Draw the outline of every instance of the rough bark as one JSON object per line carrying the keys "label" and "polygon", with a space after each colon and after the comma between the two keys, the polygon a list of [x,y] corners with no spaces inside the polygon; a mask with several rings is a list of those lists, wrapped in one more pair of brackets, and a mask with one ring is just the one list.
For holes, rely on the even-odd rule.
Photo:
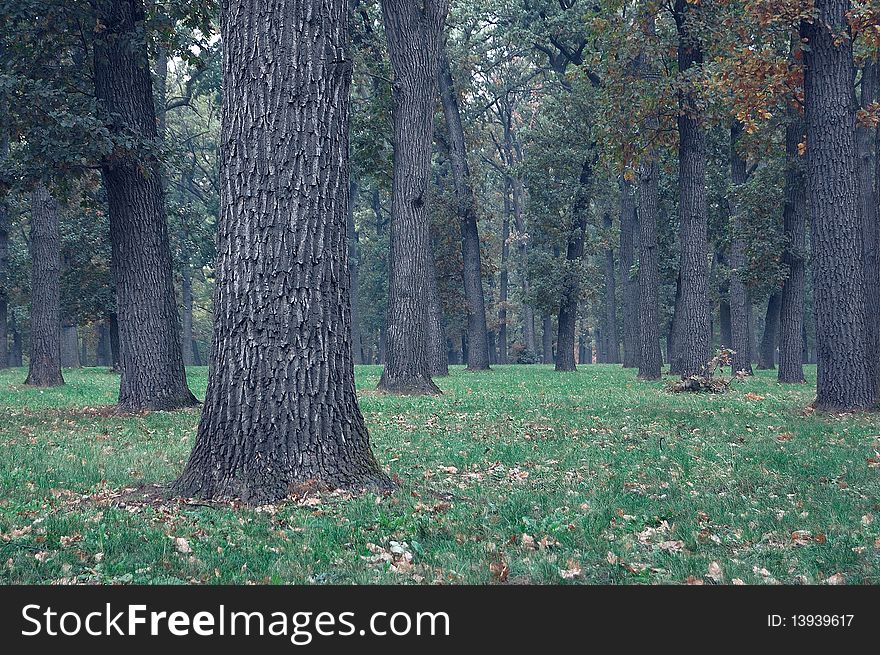
{"label": "rough bark", "polygon": [[553,347],[552,316],[545,314],[542,319],[542,329],[543,333],[542,338],[542,363],[546,365],[554,364]]}
{"label": "rough bark", "polygon": [[811,213],[813,254],[812,265],[814,301],[817,319],[816,335],[818,364],[816,407],[821,410],[844,410],[870,407],[874,401],[875,381],[872,374],[873,365],[868,362],[866,316],[864,297],[863,232],[858,210],[858,179],[856,175],[855,118],[853,88],[853,56],[851,39],[836,36],[847,31],[846,14],[850,7],[848,0],[817,0],[815,4],[817,20],[801,23],[802,35],[810,43],[804,55],[807,150],[807,178]]}
{"label": "rough bark", "polygon": [[787,242],[782,261],[789,268],[789,274],[783,285],[781,296],[779,336],[779,359],[778,378],[780,383],[802,383],[806,381],[803,370],[804,328],[804,287],[806,263],[806,230],[807,202],[804,164],[798,150],[798,145],[804,137],[805,131],[803,120],[797,110],[789,110],[789,118],[786,128],[786,141],[785,202],[783,210],[783,228]]}
{"label": "rough bark", "polygon": [[325,0],[317,7],[292,0],[245,0],[224,4],[222,20],[224,105],[222,127],[221,179],[224,191],[219,224],[215,320],[208,390],[193,452],[174,488],[181,494],[206,498],[238,498],[257,505],[286,497],[293,485],[315,480],[333,487],[357,488],[390,484],[371,453],[367,429],[358,406],[353,375],[346,227],[349,192],[349,97],[353,65],[347,53],[347,0]]}
{"label": "rough bark", "polygon": [[440,54],[440,67],[439,84],[441,101],[448,133],[449,153],[456,199],[456,207],[461,231],[463,270],[462,276],[468,316],[467,329],[470,346],[468,354],[467,371],[487,370],[489,366],[489,356],[485,302],[482,281],[482,268],[475,199],[467,155],[464,131],[456,90],[447,54],[443,48]]}
{"label": "rough bark", "polygon": [[439,390],[430,377],[430,349],[427,330],[429,233],[428,200],[430,185],[434,102],[436,95],[442,32],[449,0],[382,0],[382,10],[394,79],[392,116],[394,151],[390,239],[386,362],[378,389],[399,394],[440,394]]}
{"label": "rough bark", "polygon": [[[710,357],[708,288],[707,237],[708,215],[706,196],[706,139],[702,113],[693,88],[684,88],[679,93],[678,131],[679,135],[679,219],[681,295],[675,340],[675,351],[678,361],[678,371],[683,377],[702,373]],[[695,9],[685,0],[675,0],[674,15],[679,38],[678,55],[679,70],[684,72],[702,63],[703,55],[699,41],[691,31],[691,13]]]}
{"label": "rough bark", "polygon": [[61,265],[61,243],[57,202],[42,183],[38,183],[31,193],[30,255],[32,264],[31,279],[31,309],[30,320],[31,344],[28,376],[24,384],[41,387],[64,385],[61,369],[60,275]]}
{"label": "rough bark", "polygon": [[769,370],[775,368],[776,352],[779,329],[781,302],[781,291],[777,290],[769,297],[766,311],[764,329],[760,343],[758,347],[757,366],[758,370]]}
{"label": "rough bark", "polygon": [[[159,162],[147,146],[137,145],[132,151],[119,148],[102,162],[102,172],[108,200],[112,251],[112,272],[116,283],[117,309],[121,347],[120,358],[122,371],[119,399],[120,408],[131,410],[155,409],[166,410],[196,404],[197,400],[188,389],[181,350],[179,318],[173,284],[172,265]],[[100,0],[96,5],[98,19],[104,27],[96,41],[94,49],[94,71],[96,95],[104,117],[114,133],[130,135],[154,144],[158,137],[151,78],[143,28],[145,13],[141,0]]]}
{"label": "rough bark", "polygon": [[[609,244],[604,253],[605,266],[604,270],[605,284],[604,315],[606,346],[606,363],[620,363],[617,305],[615,259],[614,250],[610,245],[610,239]],[[612,219],[610,214],[606,213],[603,218],[603,222],[606,233],[610,234],[612,226]]]}
{"label": "rough bark", "polygon": [[589,211],[593,169],[591,160],[587,159],[583,163],[579,179],[578,196],[573,209],[572,225],[567,238],[566,266],[562,284],[562,292],[558,317],[556,371],[576,371],[576,365],[574,352],[577,312],[580,295],[580,262],[584,254],[584,243]]}
{"label": "rough bark", "polygon": [[638,368],[640,355],[639,338],[639,295],[638,280],[631,272],[635,259],[637,234],[639,229],[633,185],[621,177],[620,184],[620,248],[619,252],[620,276],[623,287],[623,367],[628,368]]}
{"label": "rough bark", "polygon": [[639,168],[638,189],[639,259],[638,289],[639,295],[639,340],[640,352],[638,378],[648,380],[655,380],[661,378],[662,356],[660,347],[659,318],[659,251],[657,237],[659,167],[654,152],[649,152]]}
{"label": "rough bark", "polygon": [[731,197],[728,202],[731,218],[730,274],[729,285],[729,302],[732,356],[731,367],[734,372],[741,372],[752,375],[751,356],[751,322],[749,318],[749,294],[744,278],[747,268],[746,245],[744,240],[741,210],[735,198],[739,187],[747,182],[746,162],[737,149],[743,126],[738,121],[733,123],[730,130],[730,163]]}

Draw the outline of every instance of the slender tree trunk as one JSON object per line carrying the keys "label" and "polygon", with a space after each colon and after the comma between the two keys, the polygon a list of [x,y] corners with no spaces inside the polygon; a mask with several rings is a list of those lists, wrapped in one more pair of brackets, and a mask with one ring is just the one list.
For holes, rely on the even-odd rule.
{"label": "slender tree trunk", "polygon": [[436,266],[432,248],[428,257],[428,318],[427,323],[429,346],[430,365],[431,375],[438,377],[445,377],[449,375],[448,364],[448,358],[443,320],[443,315]]}
{"label": "slender tree trunk", "polygon": [[440,394],[430,375],[430,347],[427,328],[428,314],[429,239],[428,200],[430,185],[434,102],[436,95],[442,32],[448,7],[448,0],[382,0],[383,17],[394,78],[393,90],[394,104],[392,113],[394,137],[394,156],[390,242],[386,364],[379,385],[381,391],[402,394]]}
{"label": "slender tree trunk", "polygon": [[108,315],[107,319],[111,359],[110,364],[113,371],[121,372],[120,345],[120,340],[117,314],[114,312]]}
{"label": "slender tree trunk", "polygon": [[579,180],[578,196],[573,209],[572,225],[567,240],[566,267],[562,284],[562,294],[558,319],[556,371],[575,371],[576,367],[574,352],[577,311],[580,298],[580,263],[584,253],[584,243],[589,210],[592,181],[592,162],[588,159],[583,162]]}
{"label": "slender tree trunk", "polygon": [[760,370],[769,370],[775,368],[775,358],[779,329],[781,302],[781,290],[776,290],[769,298],[766,312],[764,329],[761,341],[758,348],[758,357],[757,368]]}
{"label": "slender tree trunk", "polygon": [[639,295],[638,280],[631,272],[635,259],[637,233],[639,229],[634,191],[631,183],[621,177],[620,184],[621,209],[620,214],[620,275],[623,288],[623,367],[628,368],[637,368],[640,360],[639,334]]}
{"label": "slender tree trunk", "polygon": [[[607,357],[607,363],[620,363],[617,312],[615,261],[614,251],[610,245],[605,250],[605,300],[604,315],[606,327],[605,331],[607,343],[606,349]],[[612,227],[612,219],[610,214],[606,213],[603,218],[604,225],[606,232],[610,234]]]}
{"label": "slender tree trunk", "polygon": [[[10,366],[9,349],[8,318],[8,246],[9,238],[8,211],[5,191],[0,191],[0,370]],[[0,160],[5,160],[8,154],[9,138],[5,127],[6,121],[6,104],[5,99],[0,98]],[[3,52],[2,44],[0,45],[0,56]]]}
{"label": "slender tree trunk", "polygon": [[779,344],[779,363],[778,380],[783,383],[804,383],[805,379],[803,370],[804,354],[804,286],[806,262],[806,232],[807,200],[804,164],[798,150],[798,146],[805,134],[804,122],[796,109],[791,109],[786,127],[786,143],[785,202],[783,212],[783,227],[787,242],[782,261],[789,268],[789,274],[783,285],[781,296]]}
{"label": "slender tree trunk", "polygon": [[552,315],[545,314],[542,319],[542,329],[543,333],[542,340],[542,361],[544,365],[554,364],[553,347]]}
{"label": "slender tree trunk", "polygon": [[443,48],[440,54],[439,88],[449,139],[449,153],[456,198],[456,207],[459,219],[462,240],[463,284],[467,306],[468,322],[467,326],[470,344],[467,370],[488,370],[489,358],[486,312],[482,281],[482,266],[475,200],[467,156],[464,132],[457,94],[447,54]]}
{"label": "slender tree trunk", "polygon": [[814,302],[817,318],[818,373],[816,407],[822,410],[844,410],[870,407],[874,402],[873,364],[868,362],[863,253],[863,229],[858,212],[858,185],[854,128],[853,57],[851,39],[837,37],[847,31],[848,0],[815,0],[816,20],[802,23],[802,36],[808,40],[809,47],[805,49],[805,93],[807,148],[807,177],[811,212],[813,256],[812,262]]}
{"label": "slender tree trunk", "polygon": [[[863,259],[865,272],[866,328],[867,334],[868,360],[872,367],[871,374],[875,381],[875,387],[879,388],[880,372],[880,328],[877,321],[880,316],[880,273],[878,267],[878,194],[874,188],[876,169],[873,156],[875,129],[860,125],[856,127],[857,171],[859,185],[859,200],[858,209],[861,219],[863,238]],[[877,78],[878,65],[869,57],[863,65],[861,79],[861,107],[866,110],[877,98]]]}
{"label": "slender tree trunk", "polygon": [[719,329],[721,346],[727,348],[732,348],[732,337],[731,314],[730,305],[728,301],[722,298],[719,304]]}
{"label": "slender tree trunk", "polygon": [[182,354],[184,365],[189,366],[193,366],[193,307],[192,284],[192,273],[189,261],[185,261],[182,266],[182,303],[183,307],[182,326]]}
{"label": "slender tree trunk", "polygon": [[31,278],[31,346],[28,376],[24,384],[41,387],[64,385],[61,369],[60,275],[61,263],[61,243],[57,202],[43,184],[39,183],[31,193],[31,219],[30,242],[32,267]]}
{"label": "slender tree trunk", "polygon": [[[537,348],[535,318],[534,308],[530,302],[530,284],[528,270],[528,249],[527,242],[524,236],[526,232],[523,214],[523,201],[524,191],[522,178],[515,175],[512,179],[512,202],[514,223],[518,237],[516,241],[517,263],[519,269],[522,301],[521,308],[523,327],[523,337],[526,348],[533,355],[537,355]],[[512,140],[512,131],[508,130],[509,136]],[[516,149],[511,148],[511,153]]]}
{"label": "slender tree trunk", "polygon": [[96,326],[97,339],[96,362],[96,366],[110,366],[111,362],[109,338],[109,330],[104,321]]}
{"label": "slender tree trunk", "polygon": [[23,346],[21,334],[13,318],[10,326],[10,330],[12,337],[12,345],[9,354],[9,364],[11,368],[21,368],[23,365]]}
{"label": "slender tree trunk", "polygon": [[501,261],[499,294],[498,331],[498,358],[499,364],[508,364],[508,345],[507,326],[509,292],[509,267],[510,259],[509,254],[510,220],[512,209],[511,199],[512,181],[510,177],[505,177],[504,197],[501,238]]}
{"label": "slender tree trunk", "polygon": [[80,368],[82,364],[80,356],[78,335],[76,325],[66,324],[62,324],[61,331],[61,364],[62,368]]}
{"label": "slender tree trunk", "polygon": [[[703,372],[710,356],[708,336],[710,323],[708,293],[707,233],[708,225],[708,213],[706,197],[706,138],[702,114],[694,89],[685,89],[679,92],[679,105],[678,128],[680,144],[679,149],[679,203],[680,225],[679,230],[681,254],[680,263],[681,293],[675,345],[681,375],[686,377]],[[685,0],[675,0],[675,18],[679,39],[678,55],[679,71],[686,72],[693,66],[702,64],[703,56],[700,42],[691,31],[691,20],[694,7]]]}
{"label": "slender tree trunk", "polygon": [[676,284],[672,318],[671,316],[667,336],[667,356],[669,360],[669,373],[675,375],[681,375],[683,370],[683,365],[681,357],[677,349],[677,337],[680,332],[679,322],[681,319],[681,301],[682,293],[681,277],[680,273],[676,277]]}
{"label": "slender tree trunk", "polygon": [[196,443],[184,472],[174,485],[178,493],[206,498],[238,498],[253,504],[274,502],[289,495],[291,486],[313,480],[335,487],[356,488],[390,484],[371,453],[367,429],[358,406],[353,375],[346,227],[349,195],[349,101],[352,67],[347,51],[347,0],[327,0],[319,13],[295,0],[249,1],[224,4],[222,19],[224,99],[221,178],[224,190],[219,227],[215,320],[209,383]]}
{"label": "slender tree trunk", "polygon": [[654,151],[647,154],[639,169],[638,190],[638,221],[640,233],[639,244],[640,248],[638,284],[639,300],[639,338],[640,352],[638,378],[648,380],[655,380],[661,377],[662,358],[659,329],[659,252],[657,235],[659,168]]}
{"label": "slender tree trunk", "polygon": [[[122,371],[119,400],[120,407],[131,410],[172,409],[198,403],[187,386],[180,341],[180,326],[173,284],[171,255],[161,180],[161,167],[154,156],[137,151],[144,147],[137,145],[133,151],[118,150],[103,163],[102,171],[108,199],[112,250],[112,270],[116,285]],[[98,19],[104,27],[96,41],[94,51],[95,88],[100,107],[114,131],[155,142],[158,137],[151,78],[143,29],[145,14],[141,0],[101,0],[97,3]]]}
{"label": "slender tree trunk", "polygon": [[733,355],[731,367],[734,372],[741,372],[752,375],[751,356],[751,323],[749,314],[750,298],[744,278],[748,264],[746,254],[746,245],[744,241],[741,211],[736,196],[739,188],[747,182],[746,161],[737,150],[742,131],[742,126],[737,120],[730,129],[730,153],[731,187],[730,192],[733,197],[728,200],[731,217],[731,232],[729,296],[730,323]]}
{"label": "slender tree trunk", "polygon": [[353,362],[357,365],[364,363],[362,339],[362,330],[359,306],[359,261],[358,234],[354,219],[354,211],[359,193],[359,185],[353,179],[350,184],[350,195],[347,219],[348,251],[348,264],[351,282],[351,306]]}

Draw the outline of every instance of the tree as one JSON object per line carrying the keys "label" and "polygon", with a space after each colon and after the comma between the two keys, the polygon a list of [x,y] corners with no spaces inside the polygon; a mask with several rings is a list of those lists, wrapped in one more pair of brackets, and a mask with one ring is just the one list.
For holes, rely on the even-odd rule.
{"label": "tree", "polygon": [[703,61],[702,45],[694,30],[696,8],[685,0],[675,0],[673,13],[678,35],[678,64],[680,73],[685,76],[679,98],[678,130],[679,134],[679,228],[681,253],[679,273],[681,281],[680,296],[675,319],[674,352],[669,356],[675,359],[675,370],[684,377],[701,373],[709,358],[709,336],[710,320],[708,294],[706,175],[706,138],[702,112],[693,80],[687,78]]}
{"label": "tree", "polygon": [[847,13],[850,8],[849,0],[816,0],[814,20],[801,22],[802,35],[808,42],[804,57],[807,152],[807,176],[812,224],[813,257],[812,262],[813,287],[817,324],[818,372],[816,406],[822,410],[844,410],[870,407],[874,401],[875,382],[868,359],[863,260],[862,255],[863,233],[857,209],[858,194],[856,170],[855,125],[852,42],[847,33]]}
{"label": "tree", "polygon": [[440,389],[431,381],[430,350],[427,328],[428,313],[429,238],[428,206],[431,175],[431,151],[433,132],[433,111],[436,94],[442,33],[449,0],[382,0],[383,16],[394,77],[393,93],[394,155],[390,241],[386,362],[379,385],[381,391],[400,394],[440,394]]}
{"label": "tree", "polygon": [[485,303],[482,282],[482,267],[475,201],[465,143],[465,135],[455,86],[447,53],[444,49],[440,54],[439,89],[448,135],[449,153],[461,230],[463,269],[463,280],[468,312],[468,370],[488,370],[489,358]]}
{"label": "tree", "polygon": [[[616,286],[614,249],[609,240],[604,251],[604,260],[605,298],[603,312],[603,320],[605,343],[605,363],[620,363],[620,354],[618,332]],[[606,212],[603,217],[603,224],[606,234],[610,234],[613,222],[610,213]]]}
{"label": "tree", "polygon": [[623,289],[623,367],[628,368],[637,368],[640,359],[639,336],[640,327],[639,320],[639,297],[638,280],[632,273],[636,251],[637,237],[639,230],[635,196],[632,183],[622,178],[620,182],[620,273]]}
{"label": "tree", "polygon": [[751,303],[745,279],[747,262],[741,214],[743,210],[735,198],[737,191],[746,181],[747,176],[745,159],[737,149],[743,130],[740,122],[735,120],[730,130],[730,177],[732,198],[730,203],[731,229],[729,299],[731,334],[731,347],[734,352],[731,363],[732,370],[752,375],[751,356],[751,347],[752,339],[749,307]]}
{"label": "tree", "polygon": [[43,387],[64,385],[61,369],[60,262],[61,242],[59,227],[58,203],[42,183],[38,183],[31,193],[31,223],[30,244],[32,265],[31,280],[31,344],[28,376],[24,384]]}
{"label": "tree", "polygon": [[112,268],[117,290],[117,311],[121,350],[120,354],[121,376],[119,406],[131,410],[169,410],[198,403],[187,385],[181,349],[180,326],[173,284],[171,255],[160,168],[153,149],[159,143],[150,71],[143,28],[145,16],[142,0],[100,0],[97,4],[97,37],[94,46],[95,91],[103,117],[111,129],[128,148],[121,144],[101,163],[108,200],[112,249]]}
{"label": "tree", "polygon": [[278,0],[270,4],[250,0],[225,4],[221,29],[224,46],[224,99],[222,185],[227,190],[221,206],[215,320],[210,379],[196,443],[175,489],[182,494],[207,498],[239,498],[253,504],[277,501],[287,495],[292,484],[313,480],[345,488],[390,485],[371,452],[368,433],[356,398],[351,350],[350,283],[347,268],[347,210],[349,198],[349,99],[352,65],[347,53],[348,12],[346,0],[325,1],[319,7],[294,0]]}

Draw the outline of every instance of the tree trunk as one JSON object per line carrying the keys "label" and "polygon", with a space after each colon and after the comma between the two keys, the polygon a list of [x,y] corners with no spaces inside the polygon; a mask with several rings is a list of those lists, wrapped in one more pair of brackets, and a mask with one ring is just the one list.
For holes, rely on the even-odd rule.
{"label": "tree trunk", "polygon": [[[856,129],[857,171],[859,186],[859,203],[858,208],[861,219],[863,238],[863,258],[865,273],[866,324],[868,360],[872,367],[871,372],[876,387],[880,378],[880,326],[877,321],[880,316],[880,271],[878,271],[878,196],[874,189],[876,169],[873,159],[874,129],[859,124]],[[877,74],[878,66],[872,59],[868,58],[864,64],[861,77],[861,108],[868,109],[876,99]]]}
{"label": "tree trunk", "polygon": [[76,325],[62,324],[61,331],[61,364],[62,368],[80,368],[82,365],[79,348],[79,343]]}
{"label": "tree trunk", "polygon": [[[681,375],[685,377],[702,373],[710,356],[708,336],[710,323],[708,293],[707,235],[708,215],[706,196],[706,139],[702,113],[694,89],[686,88],[679,92],[678,132],[680,141],[679,152],[679,216],[681,295],[675,345]],[[685,0],[675,0],[675,19],[679,38],[678,57],[679,71],[686,72],[693,66],[702,64],[703,55],[699,41],[690,31],[692,6]]]}
{"label": "tree trunk", "polygon": [[764,331],[762,337],[758,350],[758,357],[757,368],[760,370],[769,370],[775,368],[775,358],[780,319],[781,301],[781,291],[777,290],[769,297],[765,319]]}
{"label": "tree trunk", "polygon": [[189,261],[183,262],[182,281],[182,303],[183,307],[182,326],[182,339],[181,344],[183,361],[185,366],[193,366],[193,308],[192,285],[192,273]]}
{"label": "tree trunk", "polygon": [[115,312],[109,314],[107,318],[110,350],[110,364],[113,371],[121,372],[120,345],[120,341],[117,315]]}
{"label": "tree trunk", "polygon": [[542,363],[546,365],[554,364],[553,349],[552,318],[549,314],[544,314],[542,321],[542,329],[543,333],[542,342]]}
{"label": "tree trunk", "polygon": [[584,253],[584,243],[589,210],[592,181],[592,162],[588,159],[583,162],[579,180],[578,196],[573,209],[572,225],[567,238],[566,266],[562,283],[562,294],[558,317],[557,350],[555,371],[575,371],[576,367],[574,351],[577,311],[580,295],[580,262]]}
{"label": "tree trunk", "polygon": [[786,126],[786,143],[785,200],[783,212],[783,228],[787,241],[782,261],[789,269],[788,277],[784,282],[781,294],[779,345],[779,363],[778,378],[780,383],[804,383],[805,379],[803,370],[804,354],[804,284],[807,253],[806,248],[806,233],[807,201],[804,165],[797,146],[804,137],[805,127],[803,120],[796,109],[789,109],[789,121]]}
{"label": "tree trunk", "polygon": [[387,334],[387,359],[379,385],[381,391],[400,394],[440,394],[439,390],[430,377],[430,349],[427,326],[428,316],[429,235],[428,198],[430,186],[434,102],[436,95],[442,32],[449,0],[422,0],[418,2],[403,0],[382,0],[382,10],[394,78],[392,115],[394,139],[394,150],[389,267]]}
{"label": "tree trunk", "polygon": [[443,315],[436,266],[432,247],[428,257],[428,320],[427,324],[431,372],[431,376],[444,377],[449,376],[448,363],[448,358],[443,320]]}
{"label": "tree trunk", "polygon": [[[610,244],[609,236],[609,246],[605,250],[605,301],[604,312],[605,326],[607,363],[620,363],[619,348],[619,339],[617,321],[617,309],[615,263],[614,251]],[[602,219],[606,232],[610,235],[612,227],[612,218],[607,212]]]}
{"label": "tree trunk", "polygon": [[681,298],[682,294],[681,275],[677,273],[673,311],[669,325],[667,336],[667,355],[669,362],[669,373],[675,375],[682,375],[683,364],[677,349],[676,338],[680,330],[679,323],[681,315]]}
{"label": "tree trunk", "polygon": [[811,212],[813,256],[812,262],[814,302],[817,318],[816,332],[818,367],[816,407],[822,410],[844,410],[870,407],[874,401],[873,364],[868,362],[863,255],[863,230],[858,213],[858,185],[854,128],[853,57],[851,39],[836,36],[847,31],[848,0],[817,0],[815,4],[817,19],[810,23],[802,22],[802,35],[810,43],[805,52],[805,93],[807,148],[807,177]]}
{"label": "tree trunk", "polygon": [[[159,161],[151,154],[137,151],[146,148],[138,143],[131,151],[118,149],[102,163],[102,173],[108,199],[112,253],[112,272],[116,282],[117,308],[121,347],[120,359],[122,370],[119,399],[120,408],[131,410],[169,410],[198,403],[187,386],[180,341],[180,326],[173,284],[171,257]],[[143,23],[145,16],[142,0],[103,0],[98,3],[98,19],[104,27],[96,41],[94,51],[94,70],[96,95],[105,117],[115,132],[155,142],[158,137],[151,79]]]}
{"label": "tree trunk", "polygon": [[96,326],[97,345],[96,354],[96,366],[110,366],[111,362],[109,338],[109,330],[104,322]]}
{"label": "tree trunk", "polygon": [[12,337],[12,346],[9,352],[9,364],[11,368],[21,368],[23,365],[23,346],[21,334],[13,320],[10,329]]}
{"label": "tree trunk", "polygon": [[359,192],[359,184],[353,179],[350,184],[350,194],[347,218],[348,253],[348,265],[351,283],[351,308],[353,362],[357,365],[364,363],[362,340],[362,332],[359,307],[359,265],[358,234],[354,219],[354,212]]}
{"label": "tree trunk", "polygon": [[440,54],[439,88],[449,139],[449,153],[456,198],[456,209],[458,214],[462,240],[463,282],[468,318],[469,359],[467,363],[467,370],[475,371],[489,369],[489,357],[486,312],[482,281],[482,266],[475,200],[467,156],[464,131],[455,87],[447,54],[443,48]]}
{"label": "tree trunk", "polygon": [[[521,305],[521,310],[523,326],[523,338],[527,351],[533,355],[537,354],[536,330],[534,309],[530,302],[530,286],[528,268],[528,254],[527,241],[524,237],[526,231],[523,213],[523,199],[524,191],[522,178],[515,175],[512,179],[512,200],[514,223],[518,237],[516,241],[522,300]],[[512,138],[512,130],[506,130],[508,140]],[[515,150],[511,144],[511,154]]]}
{"label": "tree trunk", "polygon": [[731,197],[728,201],[731,217],[730,277],[729,282],[729,300],[732,358],[731,367],[733,372],[741,372],[752,375],[751,356],[751,324],[749,312],[750,301],[747,287],[744,278],[748,264],[743,233],[741,210],[735,197],[738,189],[747,182],[746,161],[737,150],[739,140],[742,134],[742,125],[737,120],[730,128],[730,141]]}
{"label": "tree trunk", "polygon": [[620,275],[623,286],[623,367],[628,368],[638,368],[640,354],[639,339],[639,293],[638,280],[631,272],[635,259],[635,244],[639,230],[635,198],[632,184],[621,177],[620,184],[621,207],[620,218]]}
{"label": "tree trunk", "polygon": [[510,260],[509,253],[510,219],[512,211],[511,195],[512,191],[512,181],[510,177],[505,177],[504,198],[501,239],[501,264],[500,273],[498,326],[498,358],[499,364],[508,364],[508,349],[507,324],[509,292],[509,266]]}
{"label": "tree trunk", "polygon": [[[10,367],[8,329],[8,247],[9,237],[8,212],[6,196],[6,192],[0,190],[0,369]],[[0,98],[0,161],[5,161],[8,153],[9,140],[6,128],[6,103],[5,99]],[[0,55],[2,55],[2,45],[0,45]]]}
{"label": "tree trunk", "polygon": [[224,190],[219,226],[215,320],[208,388],[195,445],[186,468],[175,484],[177,493],[205,498],[239,498],[251,504],[273,503],[289,495],[291,486],[315,480],[333,487],[389,486],[371,451],[367,429],[357,403],[353,372],[346,228],[349,193],[349,97],[352,68],[347,52],[347,0],[326,1],[320,12],[294,0],[279,0],[271,4],[249,0],[224,4],[222,21],[224,98],[221,177]]}
{"label": "tree trunk", "polygon": [[60,256],[61,244],[57,202],[41,182],[31,192],[31,209],[30,252],[32,264],[31,281],[31,313],[30,317],[31,343],[29,370],[25,384],[40,387],[50,387],[64,384],[61,369],[60,277],[61,260]]}
{"label": "tree trunk", "polygon": [[639,260],[638,290],[639,294],[639,338],[640,352],[638,378],[648,380],[661,379],[662,356],[660,345],[659,322],[659,252],[657,236],[657,229],[659,186],[659,167],[654,151],[647,154],[639,169],[638,190],[638,221],[640,233],[639,244],[640,249]]}

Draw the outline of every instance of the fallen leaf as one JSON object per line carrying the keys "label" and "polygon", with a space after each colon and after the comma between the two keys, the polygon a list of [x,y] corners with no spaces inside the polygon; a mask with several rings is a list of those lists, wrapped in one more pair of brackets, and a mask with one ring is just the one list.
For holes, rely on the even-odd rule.
{"label": "fallen leaf", "polygon": [[571,579],[582,576],[582,570],[579,564],[573,559],[569,559],[565,565],[569,568],[560,570],[560,574],[563,579]]}
{"label": "fallen leaf", "polygon": [[534,538],[530,535],[524,533],[521,537],[521,543],[522,547],[528,550],[536,550],[536,544]]}
{"label": "fallen leaf", "polygon": [[745,394],[745,398],[752,401],[760,401],[765,399],[764,396],[761,396],[757,394],[750,392],[749,392]]}
{"label": "fallen leaf", "polygon": [[508,578],[510,572],[508,564],[503,560],[499,562],[494,562],[489,565],[490,572],[494,578],[501,582],[505,582]]}
{"label": "fallen leaf", "polygon": [[185,554],[192,553],[192,549],[189,544],[188,540],[182,537],[174,537],[175,546],[179,553]]}
{"label": "fallen leaf", "polygon": [[707,576],[716,582],[721,582],[723,579],[723,574],[722,570],[720,566],[717,561],[712,561],[708,568]]}
{"label": "fallen leaf", "polygon": [[793,545],[807,545],[813,541],[813,536],[809,531],[803,530],[793,531],[791,536]]}
{"label": "fallen leaf", "polygon": [[841,585],[846,584],[846,579],[843,574],[838,572],[828,577],[825,581],[826,584],[831,585]]}

